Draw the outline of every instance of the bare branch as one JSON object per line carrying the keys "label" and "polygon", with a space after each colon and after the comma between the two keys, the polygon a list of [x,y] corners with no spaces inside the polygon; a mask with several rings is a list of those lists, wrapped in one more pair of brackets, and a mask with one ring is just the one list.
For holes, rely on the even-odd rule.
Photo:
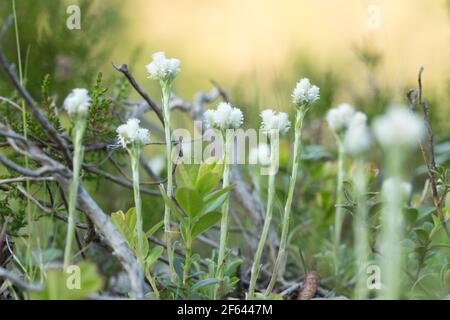
{"label": "bare branch", "polygon": [[[132,253],[126,241],[120,233],[111,222],[109,218],[91,197],[81,185],[78,191],[77,205],[95,225],[99,231],[103,234],[105,240],[119,260],[130,279],[133,297],[139,299],[143,298],[143,282],[142,273],[136,259]],[[68,193],[72,174],[69,169],[47,155],[41,150],[31,143],[22,143],[21,146],[31,159],[39,163],[45,167],[50,167],[54,178],[65,193]],[[6,126],[0,124],[0,132],[5,130]],[[14,143],[13,139],[8,138],[9,144]]]}
{"label": "bare branch", "polygon": [[429,112],[429,108],[427,103],[423,100],[423,96],[422,75],[425,68],[421,67],[418,74],[418,102],[422,109],[423,113],[424,123],[427,130],[428,138],[428,155],[423,144],[420,142],[420,148],[422,152],[423,157],[428,169],[428,174],[430,178],[432,194],[433,201],[437,211],[438,216],[449,238],[450,236],[450,230],[447,224],[446,218],[443,210],[442,203],[440,200],[438,192],[436,176],[436,165],[434,147],[434,138],[433,133],[430,122]]}
{"label": "bare branch", "polygon": [[156,103],[151,100],[147,93],[146,94],[137,82],[129,70],[127,64],[123,64],[119,66],[113,64],[113,67],[118,71],[122,73],[128,80],[133,87],[146,102],[151,109],[155,112],[159,119],[162,124],[164,124],[163,116],[161,110]]}
{"label": "bare branch", "polygon": [[56,130],[48,121],[38,108],[36,103],[29,93],[20,83],[17,77],[2,51],[0,46],[0,64],[11,82],[21,97],[22,97],[31,113],[35,119],[52,140],[59,146],[61,152],[62,152],[67,163],[71,164],[71,157],[70,152],[65,142],[61,137]]}
{"label": "bare branch", "polygon": [[0,268],[0,278],[1,278],[8,281],[21,290],[26,291],[42,291],[43,287],[39,284],[28,284],[17,276],[5,269],[1,267]]}

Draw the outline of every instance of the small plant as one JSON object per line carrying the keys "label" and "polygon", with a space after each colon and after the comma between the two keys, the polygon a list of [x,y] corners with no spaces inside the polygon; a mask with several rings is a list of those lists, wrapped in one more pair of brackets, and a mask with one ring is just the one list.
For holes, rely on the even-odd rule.
{"label": "small plant", "polygon": [[283,215],[280,245],[279,249],[270,281],[265,293],[266,297],[270,295],[276,283],[281,265],[285,259],[287,240],[289,230],[291,211],[292,201],[296,184],[297,174],[299,169],[302,149],[302,143],[301,145],[303,123],[304,117],[313,104],[320,98],[320,88],[314,85],[312,86],[308,78],[302,78],[297,84],[292,94],[293,102],[297,110],[294,131],[295,136],[294,141],[294,145],[292,171],[289,183],[289,188]]}
{"label": "small plant", "polygon": [[64,102],[64,107],[72,122],[73,147],[72,180],[69,194],[68,209],[68,226],[66,244],[64,255],[64,270],[68,267],[70,263],[72,252],[72,245],[74,237],[75,227],[75,219],[76,203],[78,192],[81,165],[83,161],[83,137],[86,127],[86,120],[89,107],[92,102],[87,89],[74,89],[67,97]]}
{"label": "small plant", "polygon": [[[230,165],[233,161],[231,157],[233,145],[233,141],[235,130],[241,127],[244,118],[241,110],[232,106],[228,103],[220,103],[215,110],[207,110],[205,113],[206,120],[210,127],[220,130],[222,140],[223,152],[223,156],[222,160],[224,165],[222,181],[222,186],[224,190],[230,185]],[[216,285],[215,294],[216,299],[220,298],[221,286],[223,282],[223,271],[224,267],[227,241],[229,224],[229,202],[227,199],[222,206],[220,240],[218,258],[216,270],[216,277],[219,281]]]}
{"label": "small plant", "polygon": [[366,270],[368,265],[370,255],[369,228],[367,201],[367,187],[368,181],[367,166],[365,155],[371,146],[372,140],[370,131],[367,125],[367,116],[360,112],[356,112],[351,121],[348,129],[345,134],[344,143],[345,152],[354,158],[352,177],[352,184],[354,191],[354,198],[356,209],[353,217],[354,251],[356,270],[356,281],[354,298],[358,299],[367,299],[368,294]]}
{"label": "small plant", "polygon": [[335,213],[334,236],[334,255],[335,271],[337,275],[339,269],[340,249],[340,244],[342,224],[344,215],[344,210],[343,206],[344,196],[343,190],[345,175],[345,158],[344,141],[343,141],[346,130],[347,130],[354,115],[354,111],[353,107],[345,103],[343,103],[335,108],[329,110],[327,114],[327,122],[335,137],[338,149],[338,157],[337,166],[338,168],[336,188],[336,206]]}
{"label": "small plant", "polygon": [[[167,171],[167,193],[169,198],[173,195],[173,161],[172,138],[170,126],[170,101],[173,82],[180,69],[180,61],[177,59],[167,59],[162,51],[152,54],[153,61],[146,66],[150,78],[154,80],[159,80],[162,92],[162,106],[166,147]],[[165,208],[164,219],[167,250],[172,280],[175,274],[173,251],[171,241],[172,236],[171,229],[171,215],[170,208],[166,203]]]}
{"label": "small plant", "polygon": [[218,159],[210,159],[199,166],[182,164],[178,167],[176,176],[177,188],[175,199],[169,198],[162,185],[160,188],[166,203],[171,209],[180,225],[180,230],[183,242],[183,250],[185,257],[181,279],[183,287],[188,291],[191,277],[190,271],[193,257],[192,246],[193,241],[199,236],[215,225],[221,220],[222,214],[218,209],[227,201],[229,192],[233,186],[229,185],[221,189],[217,189],[217,186],[220,181],[223,171],[224,165],[220,164]]}
{"label": "small plant", "polygon": [[270,142],[270,163],[268,189],[268,198],[265,218],[262,232],[255,255],[252,266],[250,284],[247,299],[254,299],[256,283],[259,271],[261,257],[269,230],[272,217],[273,206],[275,195],[275,177],[278,170],[278,158],[279,152],[278,135],[287,133],[291,125],[288,119],[288,115],[285,113],[275,113],[272,109],[267,109],[261,113],[262,122],[260,127],[269,138]]}
{"label": "small plant", "polygon": [[[163,247],[157,246],[150,250],[148,238],[152,236],[161,228],[163,221],[155,225],[145,233],[142,239],[137,238],[139,233],[135,233],[137,222],[137,217],[135,208],[130,208],[126,213],[119,211],[111,214],[111,219],[113,223],[125,239],[135,255],[137,257],[141,256],[143,261],[142,266],[143,272],[151,286],[154,294],[154,298],[159,299],[160,295],[156,282],[152,274],[152,268],[164,251]],[[140,245],[140,241],[142,241]]]}
{"label": "small plant", "polygon": [[404,264],[404,253],[401,242],[404,236],[405,223],[403,216],[403,209],[406,197],[411,190],[404,190],[404,178],[403,170],[407,155],[413,148],[417,147],[423,136],[425,131],[423,123],[418,117],[405,107],[397,106],[388,110],[386,114],[375,119],[373,124],[374,134],[378,141],[385,151],[385,164],[387,176],[383,184],[382,195],[385,203],[382,212],[382,228],[379,241],[380,260],[380,264],[383,271],[383,286],[381,297],[385,299],[399,299],[401,286],[401,271]]}
{"label": "small plant", "polygon": [[127,121],[127,123],[122,125],[117,128],[118,137],[122,147],[126,149],[130,157],[132,172],[133,188],[135,204],[136,218],[135,230],[137,237],[136,251],[139,264],[143,268],[145,264],[146,250],[147,239],[144,236],[143,232],[142,213],[141,214],[142,207],[140,191],[139,165],[139,161],[142,149],[146,144],[150,142],[149,131],[139,126],[140,120],[132,118]]}

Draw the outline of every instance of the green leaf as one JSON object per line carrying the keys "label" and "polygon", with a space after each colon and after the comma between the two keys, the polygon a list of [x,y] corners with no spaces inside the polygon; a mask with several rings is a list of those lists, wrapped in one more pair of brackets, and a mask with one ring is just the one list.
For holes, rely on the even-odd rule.
{"label": "green leaf", "polygon": [[215,157],[211,157],[207,159],[200,165],[197,176],[197,181],[202,178],[205,174],[209,173],[216,174],[220,176],[222,176],[223,170],[223,164],[219,164],[219,158]]}
{"label": "green leaf", "polygon": [[151,268],[155,262],[159,259],[162,254],[164,250],[164,248],[160,246],[156,246],[151,250],[149,255],[147,257],[145,262],[146,266],[147,269]]}
{"label": "green leaf", "polygon": [[199,281],[193,285],[191,289],[193,290],[197,290],[204,287],[216,284],[219,281],[215,278],[207,278],[209,279],[204,279]]}
{"label": "green leaf", "polygon": [[216,211],[214,212],[208,213],[199,218],[197,222],[195,222],[192,228],[191,234],[193,239],[194,239],[202,233],[204,232],[216,224],[221,218],[221,213]]}
{"label": "green leaf", "polygon": [[175,258],[177,259],[174,259],[174,268],[177,275],[179,279],[182,279],[183,277],[183,263],[179,258]]}
{"label": "green leaf", "polygon": [[133,207],[129,209],[125,215],[125,221],[131,230],[135,230],[136,224],[136,211],[135,207]]}
{"label": "green leaf", "polygon": [[203,207],[203,201],[199,194],[195,190],[185,187],[178,188],[176,192],[176,199],[181,208],[185,211],[190,218],[193,219],[202,211]]}
{"label": "green leaf", "polygon": [[188,218],[184,219],[180,222],[180,232],[183,239],[184,243],[186,243],[188,238],[188,232],[187,228],[188,222],[187,224],[187,219]]}
{"label": "green leaf", "polygon": [[418,237],[420,241],[424,244],[428,244],[429,240],[429,235],[428,231],[425,230],[420,228],[415,228],[414,231]]}
{"label": "green leaf", "polygon": [[162,220],[156,224],[148,230],[145,234],[147,238],[148,238],[154,235],[163,225],[164,224],[164,220]]}
{"label": "green leaf", "polygon": [[180,187],[191,187],[195,185],[197,179],[198,167],[197,165],[187,164],[182,163],[178,166],[175,174],[176,178],[177,186]]}
{"label": "green leaf", "polygon": [[208,172],[204,174],[197,180],[195,187],[197,191],[201,196],[205,196],[206,195],[215,189],[219,182],[221,178],[219,175],[211,172]]}
{"label": "green leaf", "polygon": [[169,207],[174,214],[176,215],[177,219],[181,221],[183,218],[184,220],[183,215],[179,208],[177,207],[176,203],[172,199],[168,197],[164,188],[161,184],[159,187],[159,188],[164,201]]}
{"label": "green leaf", "polygon": [[47,276],[45,280],[44,287],[41,292],[30,292],[30,298],[34,300],[78,300],[83,299],[99,291],[103,285],[102,279],[98,273],[94,264],[86,262],[81,262],[77,265],[74,265],[67,273],[59,269],[51,269],[47,271]]}
{"label": "green leaf", "polygon": [[410,225],[412,225],[416,222],[419,212],[416,208],[407,208],[405,211],[405,218],[406,222]]}
{"label": "green leaf", "polygon": [[[139,253],[139,247],[136,245],[135,249],[136,255],[144,258],[147,256],[149,251],[149,247],[148,238],[144,236],[142,239],[142,244],[141,248],[142,252]],[[138,243],[137,234],[136,232],[135,238],[135,242],[136,244]]]}
{"label": "green leaf", "polygon": [[128,224],[127,224],[125,219],[125,215],[122,211],[118,211],[111,214],[111,221],[114,225],[119,231],[128,243],[131,248],[135,247],[134,246],[134,230],[130,229]]}
{"label": "green leaf", "polygon": [[225,188],[215,191],[204,198],[204,202],[205,202],[203,210],[204,213],[212,212],[222,205],[225,200],[227,199],[228,195],[229,192],[233,189],[234,185],[230,185]]}
{"label": "green leaf", "polygon": [[427,217],[434,212],[435,212],[436,208],[434,207],[423,207],[418,209],[418,216],[417,220],[420,220],[426,217]]}

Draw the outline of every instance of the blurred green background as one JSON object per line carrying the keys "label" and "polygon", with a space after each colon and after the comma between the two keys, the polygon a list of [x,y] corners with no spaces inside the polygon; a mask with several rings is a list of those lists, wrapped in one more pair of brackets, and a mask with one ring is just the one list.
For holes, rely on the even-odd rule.
{"label": "blurred green background", "polygon": [[[291,240],[294,245],[301,243],[308,263],[317,263],[319,271],[326,275],[329,229],[333,219],[335,179],[334,140],[324,121],[324,115],[329,108],[345,101],[366,112],[370,119],[379,114],[391,103],[406,103],[405,95],[408,89],[417,85],[417,72],[424,65],[424,97],[430,105],[439,163],[448,164],[450,154],[450,0],[283,0],[128,0],[16,0],[21,50],[26,86],[37,100],[41,100],[41,84],[47,72],[51,76],[50,92],[58,107],[73,87],[93,87],[98,72],[102,72],[105,86],[109,88],[108,95],[115,96],[122,77],[110,64],[128,63],[138,81],[157,102],[160,97],[158,82],[148,80],[145,65],[151,61],[151,53],[164,50],[168,56],[181,59],[181,72],[175,82],[175,93],[189,101],[197,91],[210,91],[212,79],[228,91],[232,103],[244,110],[246,127],[259,127],[259,110],[269,107],[289,112],[292,120],[295,111],[290,100],[293,87],[299,78],[308,77],[321,88],[321,99],[307,116],[305,135],[306,156],[296,199]],[[103,180],[94,181],[87,186],[105,211],[125,210],[133,205],[132,192]],[[289,179],[289,162],[292,155],[289,143],[292,137],[283,140],[275,219],[279,219]],[[159,220],[163,204],[159,198],[144,196],[143,203],[147,227]],[[426,176],[419,153],[410,162],[416,194],[420,193]],[[81,30],[69,30],[66,26],[67,6],[76,3],[81,7]],[[1,41],[9,60],[17,64],[16,40],[12,26]],[[12,12],[11,0],[1,0],[0,5],[0,26]],[[2,74],[0,80],[0,95],[10,97],[16,94]],[[291,253],[294,262],[293,275],[303,266],[297,246],[293,246]],[[375,148],[370,156],[375,168],[382,168],[380,149]],[[146,149],[146,160],[163,153],[163,148],[152,147]],[[176,111],[173,126],[182,127],[188,118]],[[253,229],[252,222],[242,218],[243,226]],[[156,129],[152,133],[154,141],[162,139]],[[238,214],[245,218],[246,211],[237,207]],[[119,159],[125,167],[128,161],[125,155]],[[230,239],[237,246],[241,238]],[[243,177],[252,176],[243,168]],[[260,189],[266,189],[262,178]],[[130,91],[133,99],[139,96]]]}

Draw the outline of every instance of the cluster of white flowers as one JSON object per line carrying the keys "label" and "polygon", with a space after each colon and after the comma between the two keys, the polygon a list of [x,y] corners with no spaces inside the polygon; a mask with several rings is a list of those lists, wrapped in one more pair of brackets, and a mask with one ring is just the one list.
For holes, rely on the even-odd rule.
{"label": "cluster of white flowers", "polygon": [[91,99],[89,95],[88,90],[83,88],[77,88],[72,90],[72,92],[68,95],[64,101],[63,106],[66,111],[70,117],[75,116],[85,116],[91,103]]}
{"label": "cluster of white flowers", "polygon": [[344,142],[344,146],[345,150],[348,154],[356,155],[368,150],[370,148],[372,141],[370,131],[367,125],[367,117],[364,113],[360,112],[356,112],[353,117],[347,130],[345,134]]}
{"label": "cluster of white flowers", "polygon": [[301,106],[309,105],[317,101],[320,97],[320,88],[314,85],[311,85],[309,78],[303,78],[297,83],[292,95],[293,103],[300,107]]}
{"label": "cluster of white flowers", "polygon": [[149,130],[139,126],[140,120],[135,118],[129,118],[126,124],[119,125],[116,131],[120,142],[124,148],[129,144],[135,143],[140,145],[144,145],[150,142],[149,134]]}
{"label": "cluster of white flowers", "polygon": [[242,111],[238,108],[233,107],[228,103],[222,102],[218,104],[218,105],[216,110],[207,110],[204,115],[206,120],[210,127],[222,130],[231,129],[238,129],[242,125],[244,117]]}
{"label": "cluster of white flowers", "polygon": [[180,60],[172,58],[170,59],[166,58],[164,52],[157,52],[152,55],[153,60],[150,64],[146,65],[147,70],[149,74],[149,78],[156,80],[170,80],[176,77],[176,76],[180,70]]}
{"label": "cluster of white flowers", "polygon": [[382,190],[385,195],[394,195],[398,189],[400,187],[404,197],[408,198],[411,196],[412,190],[412,185],[411,183],[400,180],[397,178],[390,177],[383,181],[382,188]]}
{"label": "cluster of white flowers", "polygon": [[342,132],[348,128],[354,116],[355,112],[354,108],[350,105],[346,103],[342,103],[336,107],[331,109],[327,112],[326,119],[330,128],[336,133]]}
{"label": "cluster of white flowers", "polygon": [[291,124],[288,118],[288,114],[283,112],[276,112],[271,109],[267,109],[262,111],[260,115],[262,119],[261,126],[263,133],[268,134],[273,130],[277,131],[281,134],[286,134],[290,128]]}
{"label": "cluster of white flowers", "polygon": [[270,148],[268,144],[264,143],[260,143],[256,146],[250,149],[249,156],[249,164],[269,165],[271,161],[270,156]]}
{"label": "cluster of white flowers", "polygon": [[415,114],[405,107],[399,106],[394,106],[389,109],[385,115],[377,117],[374,121],[373,126],[373,130],[376,137],[381,146],[386,148],[401,147],[413,147],[418,145],[425,132],[423,121]]}

